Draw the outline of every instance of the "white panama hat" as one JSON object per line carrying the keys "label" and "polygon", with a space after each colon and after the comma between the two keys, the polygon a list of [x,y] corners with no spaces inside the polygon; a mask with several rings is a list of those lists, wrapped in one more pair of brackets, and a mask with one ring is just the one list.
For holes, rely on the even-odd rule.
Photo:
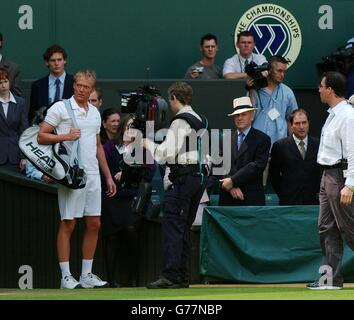
{"label": "white panama hat", "polygon": [[233,106],[234,110],[233,113],[229,114],[228,115],[228,116],[232,116],[249,111],[254,111],[256,110],[252,105],[250,98],[246,96],[246,97],[235,98],[233,101]]}

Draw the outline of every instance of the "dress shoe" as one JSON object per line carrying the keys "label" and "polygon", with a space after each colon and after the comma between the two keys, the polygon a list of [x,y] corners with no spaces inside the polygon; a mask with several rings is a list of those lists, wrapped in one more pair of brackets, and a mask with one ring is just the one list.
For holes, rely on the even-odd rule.
{"label": "dress shoe", "polygon": [[173,282],[165,278],[161,278],[153,282],[148,284],[147,287],[149,289],[174,289],[183,288],[182,284]]}
{"label": "dress shoe", "polygon": [[306,287],[311,290],[340,290],[344,287],[341,285],[334,285],[320,284],[320,282],[318,281],[314,281],[314,282],[307,284],[307,286]]}
{"label": "dress shoe", "polygon": [[319,283],[319,281],[315,281],[311,283],[308,283],[306,286],[307,289],[314,290],[325,290],[326,288],[326,286]]}

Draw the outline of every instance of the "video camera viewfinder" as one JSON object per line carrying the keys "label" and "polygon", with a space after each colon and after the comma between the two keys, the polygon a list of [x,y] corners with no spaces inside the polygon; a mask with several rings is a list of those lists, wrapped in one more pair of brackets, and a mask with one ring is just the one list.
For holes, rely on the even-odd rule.
{"label": "video camera viewfinder", "polygon": [[162,98],[159,91],[156,87],[149,85],[145,85],[136,90],[126,91],[120,92],[121,98],[121,113],[129,113],[134,115],[135,119],[133,123],[133,127],[140,130],[144,134],[147,121],[153,121],[155,131],[160,129],[164,127],[166,123],[167,117],[168,105],[165,99]]}

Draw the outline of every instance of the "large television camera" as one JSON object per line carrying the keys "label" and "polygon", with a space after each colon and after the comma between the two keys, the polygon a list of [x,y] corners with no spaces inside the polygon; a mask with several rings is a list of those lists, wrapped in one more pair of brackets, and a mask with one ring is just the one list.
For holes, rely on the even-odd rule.
{"label": "large television camera", "polygon": [[270,63],[266,62],[261,65],[257,65],[254,61],[251,61],[250,63],[246,65],[245,70],[246,74],[254,80],[253,87],[252,85],[251,89],[256,89],[256,90],[267,86],[268,84],[267,77],[263,76],[262,72],[265,71],[269,71],[271,67]]}
{"label": "large television camera", "polygon": [[145,135],[146,123],[148,121],[153,121],[154,125],[154,131],[158,130],[164,127],[166,123],[168,106],[167,102],[161,96],[159,91],[153,86],[146,85],[136,90],[128,91],[124,91],[120,92],[121,98],[121,112],[133,114],[135,117],[133,124],[133,127],[140,130]]}
{"label": "large television camera", "polygon": [[316,64],[318,74],[321,76],[324,72],[331,71],[336,71],[340,72],[345,75],[347,75],[354,70],[354,43],[350,43],[346,45],[339,48],[334,52],[326,56],[321,58],[323,62]]}
{"label": "large television camera", "polygon": [[[146,85],[135,90],[125,91],[120,91],[121,101],[121,112],[134,115],[134,120],[131,127],[140,130],[143,136],[146,136],[147,122],[151,123],[155,132],[161,128],[165,127],[167,119],[168,105],[165,99],[163,99],[159,91],[156,87],[150,85]],[[147,169],[149,170],[148,165],[139,163],[125,163],[123,168],[120,182],[123,187],[137,189],[137,194],[134,198],[131,204],[132,211],[140,215],[150,218],[156,217],[160,212],[160,202],[156,198],[152,198],[153,189],[151,183],[146,182],[142,182]]]}

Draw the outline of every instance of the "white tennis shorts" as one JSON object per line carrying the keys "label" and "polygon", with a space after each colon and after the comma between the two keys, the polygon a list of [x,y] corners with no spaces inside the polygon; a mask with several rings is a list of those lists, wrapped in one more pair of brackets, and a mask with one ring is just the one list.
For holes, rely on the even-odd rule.
{"label": "white tennis shorts", "polygon": [[101,186],[100,175],[87,175],[87,180],[85,188],[73,190],[62,185],[58,185],[58,200],[61,220],[71,220],[75,218],[81,218],[84,216],[101,216]]}

